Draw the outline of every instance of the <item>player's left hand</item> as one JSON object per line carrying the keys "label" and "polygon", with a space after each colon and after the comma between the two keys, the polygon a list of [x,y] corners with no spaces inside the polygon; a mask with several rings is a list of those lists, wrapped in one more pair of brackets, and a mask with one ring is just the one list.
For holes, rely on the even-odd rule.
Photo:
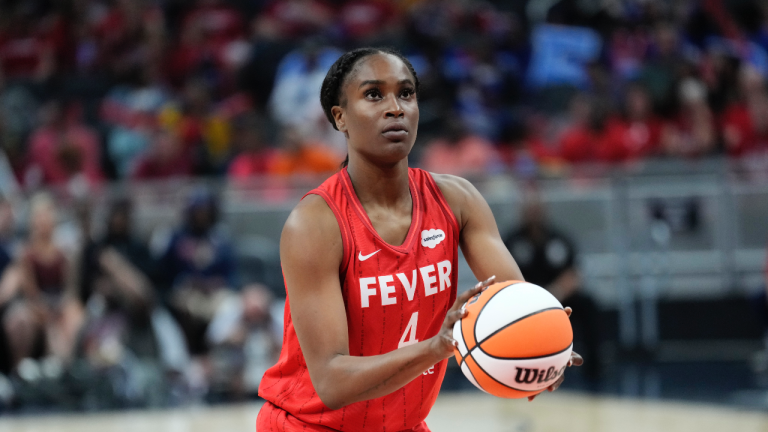
{"label": "player's left hand", "polygon": [[[583,363],[583,358],[577,353],[572,351],[571,354],[567,367],[575,366],[581,366]],[[555,383],[548,387],[547,391],[551,392],[557,390],[564,380],[566,375],[564,373]],[[564,309],[569,318],[572,313],[572,309],[569,307],[564,308]],[[538,394],[533,396],[528,397],[528,401],[533,401]]]}

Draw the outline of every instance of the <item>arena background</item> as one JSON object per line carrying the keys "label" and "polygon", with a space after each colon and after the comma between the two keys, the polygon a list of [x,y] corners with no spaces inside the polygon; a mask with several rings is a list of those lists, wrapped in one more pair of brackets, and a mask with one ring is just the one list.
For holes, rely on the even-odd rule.
{"label": "arena background", "polygon": [[[0,0],[0,245],[3,270],[0,299],[4,335],[0,345],[0,431],[253,430],[260,401],[256,394],[259,377],[279,352],[284,294],[277,247],[283,222],[300,197],[336,170],[345,153],[342,135],[332,130],[318,103],[319,86],[330,64],[345,50],[361,46],[394,46],[408,56],[420,76],[421,123],[410,165],[469,177],[489,202],[504,238],[510,238],[529,208],[572,245],[573,266],[580,294],[591,306],[592,324],[579,328],[577,346],[590,366],[569,371],[563,389],[530,402],[493,399],[473,388],[452,361],[439,400],[428,422],[433,430],[572,431],[760,431],[768,429],[768,305],[765,298],[768,195],[768,5],[756,0],[522,0],[518,1],[406,0]],[[42,296],[50,301],[47,315],[25,315],[19,299],[30,296],[13,277],[29,258],[28,244],[46,241],[45,215],[56,217],[50,240],[66,259],[66,277]],[[197,291],[217,309],[190,304],[211,322],[202,329],[186,321],[175,293]],[[128,216],[131,242],[115,243],[109,227],[116,215]],[[64,298],[81,307],[72,337],[54,336],[68,324]],[[20,358],[13,337],[34,328],[36,347]],[[459,276],[461,290],[477,282],[462,259]],[[188,253],[173,248],[191,238],[204,238]],[[190,227],[198,217],[206,220],[202,235]],[[46,337],[70,343],[51,351]],[[517,261],[526,254],[509,243]],[[105,250],[124,254],[119,263]]]}

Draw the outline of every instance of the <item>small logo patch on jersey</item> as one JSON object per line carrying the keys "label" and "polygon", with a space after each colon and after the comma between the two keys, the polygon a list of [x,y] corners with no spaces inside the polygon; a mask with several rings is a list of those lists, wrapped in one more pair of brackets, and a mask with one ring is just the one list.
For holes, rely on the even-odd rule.
{"label": "small logo patch on jersey", "polygon": [[421,234],[421,242],[422,246],[427,247],[433,249],[441,242],[445,239],[445,233],[440,229],[431,229],[429,230],[423,230]]}
{"label": "small logo patch on jersey", "polygon": [[359,251],[358,258],[360,261],[364,261],[368,259],[380,251],[380,249],[368,255],[362,255],[362,253],[363,252]]}

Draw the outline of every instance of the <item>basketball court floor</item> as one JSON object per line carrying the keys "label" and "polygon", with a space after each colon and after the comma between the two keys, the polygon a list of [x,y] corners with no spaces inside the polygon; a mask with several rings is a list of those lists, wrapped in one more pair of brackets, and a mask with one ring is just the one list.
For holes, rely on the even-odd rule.
{"label": "basketball court floor", "polygon": [[[648,401],[599,397],[564,391],[545,395],[530,403],[525,400],[502,400],[476,392],[447,393],[439,398],[427,421],[432,431],[533,432],[696,432],[768,432],[768,412],[746,411],[715,405],[699,405],[660,401]],[[8,417],[0,418],[0,432],[254,432],[256,418],[260,404],[254,404],[191,408],[166,411],[135,411],[110,414]]]}

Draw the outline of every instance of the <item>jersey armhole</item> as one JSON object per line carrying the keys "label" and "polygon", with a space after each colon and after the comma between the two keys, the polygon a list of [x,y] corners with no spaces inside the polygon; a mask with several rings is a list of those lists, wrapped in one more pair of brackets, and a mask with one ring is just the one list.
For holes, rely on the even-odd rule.
{"label": "jersey armhole", "polygon": [[351,249],[350,233],[342,215],[335,203],[327,193],[327,192],[320,189],[316,189],[309,192],[302,197],[302,199],[307,196],[313,194],[320,196],[332,211],[337,221],[341,233],[343,252],[342,261],[339,270],[343,280],[349,265]]}
{"label": "jersey armhole", "polygon": [[443,212],[450,221],[453,228],[456,240],[458,242],[460,233],[459,226],[456,216],[446,200],[442,192],[432,176],[430,172],[424,171],[425,176],[430,189],[433,195],[439,204]]}

